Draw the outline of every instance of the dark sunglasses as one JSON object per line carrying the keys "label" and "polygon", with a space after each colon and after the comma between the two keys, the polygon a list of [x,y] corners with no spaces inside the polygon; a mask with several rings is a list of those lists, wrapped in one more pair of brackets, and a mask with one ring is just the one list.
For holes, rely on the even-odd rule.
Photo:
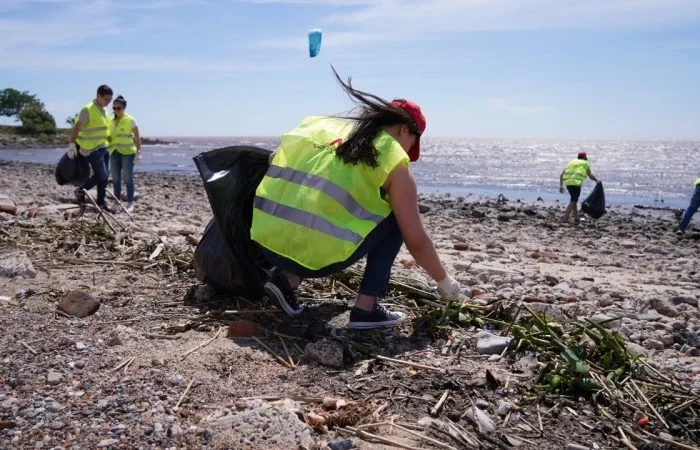
{"label": "dark sunglasses", "polygon": [[114,111],[123,110],[124,108],[120,106],[116,106],[118,107],[113,107],[113,109]]}

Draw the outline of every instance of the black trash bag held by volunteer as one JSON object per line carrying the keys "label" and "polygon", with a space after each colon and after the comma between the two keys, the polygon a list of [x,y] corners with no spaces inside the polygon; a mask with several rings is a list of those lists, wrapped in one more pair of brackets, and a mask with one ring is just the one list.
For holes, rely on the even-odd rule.
{"label": "black trash bag held by volunteer", "polygon": [[593,190],[584,201],[581,208],[583,212],[595,219],[602,217],[606,213],[605,196],[602,181],[596,184]]}
{"label": "black trash bag held by volunteer", "polygon": [[270,150],[251,146],[232,146],[213,150],[197,155],[194,160],[202,178],[214,217],[207,227],[202,238],[195,251],[194,260],[195,275],[198,279],[212,286],[219,292],[255,300],[264,297],[263,282],[269,275],[270,265],[265,261],[256,244],[250,239],[255,191],[268,169]]}
{"label": "black trash bag held by volunteer", "polygon": [[55,176],[56,182],[60,185],[64,185],[69,184],[75,186],[81,186],[90,176],[90,165],[86,158],[78,152],[74,159],[68,158],[67,154],[63,154],[56,167],[55,172]]}

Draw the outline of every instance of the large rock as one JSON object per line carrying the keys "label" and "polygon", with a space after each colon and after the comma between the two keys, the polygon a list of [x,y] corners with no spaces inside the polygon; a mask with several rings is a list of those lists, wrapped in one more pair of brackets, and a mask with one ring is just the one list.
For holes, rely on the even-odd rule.
{"label": "large rock", "polygon": [[303,419],[303,412],[296,403],[288,399],[272,402],[267,402],[259,399],[246,402],[236,403],[236,409],[225,409],[214,412],[203,420],[208,427],[218,431],[211,439],[212,448],[222,448],[227,447],[232,443],[227,440],[239,436],[245,436],[245,441],[238,444],[235,448],[247,448],[251,444],[259,445],[264,444],[265,448],[297,448],[318,449],[317,444],[314,438],[314,431]]}
{"label": "large rock", "polygon": [[343,348],[342,344],[336,341],[324,338],[318,341],[307,344],[304,350],[306,356],[320,364],[336,368],[342,368],[344,364],[343,361]]}
{"label": "large rock", "polygon": [[14,251],[0,254],[0,277],[4,277],[11,278],[16,277],[33,278],[37,275],[31,261],[25,252],[21,251]]}
{"label": "large rock", "polygon": [[660,314],[670,317],[676,317],[680,314],[677,308],[674,306],[667,300],[659,298],[652,298],[651,301],[651,307],[655,310]]}
{"label": "large rock", "polygon": [[75,317],[82,318],[89,316],[97,312],[100,306],[100,302],[93,297],[88,293],[81,291],[71,291],[61,300],[57,306],[58,310]]}
{"label": "large rock", "polygon": [[674,305],[684,304],[688,304],[692,306],[698,306],[698,299],[696,296],[690,295],[676,295],[678,296],[671,297],[670,300]]}
{"label": "large rock", "polygon": [[480,354],[489,354],[487,355],[501,354],[508,346],[513,339],[495,335],[486,331],[482,331],[476,334],[477,340],[476,351]]}

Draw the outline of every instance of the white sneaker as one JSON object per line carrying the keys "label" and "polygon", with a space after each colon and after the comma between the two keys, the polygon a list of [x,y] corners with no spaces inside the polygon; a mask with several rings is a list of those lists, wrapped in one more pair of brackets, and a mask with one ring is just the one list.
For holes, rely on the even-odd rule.
{"label": "white sneaker", "polygon": [[132,203],[128,203],[125,209],[128,213],[132,213],[134,211],[134,207]]}

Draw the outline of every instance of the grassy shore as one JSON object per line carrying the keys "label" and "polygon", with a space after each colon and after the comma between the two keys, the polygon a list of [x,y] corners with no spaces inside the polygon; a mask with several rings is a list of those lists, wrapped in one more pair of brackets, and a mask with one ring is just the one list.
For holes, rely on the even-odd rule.
{"label": "grassy shore", "polygon": [[[57,128],[56,134],[40,134],[24,133],[20,126],[4,125],[0,125],[0,149],[18,149],[41,148],[51,148],[68,146],[71,128]],[[170,144],[171,142],[150,138],[142,138],[142,144],[146,145],[165,144]]]}

